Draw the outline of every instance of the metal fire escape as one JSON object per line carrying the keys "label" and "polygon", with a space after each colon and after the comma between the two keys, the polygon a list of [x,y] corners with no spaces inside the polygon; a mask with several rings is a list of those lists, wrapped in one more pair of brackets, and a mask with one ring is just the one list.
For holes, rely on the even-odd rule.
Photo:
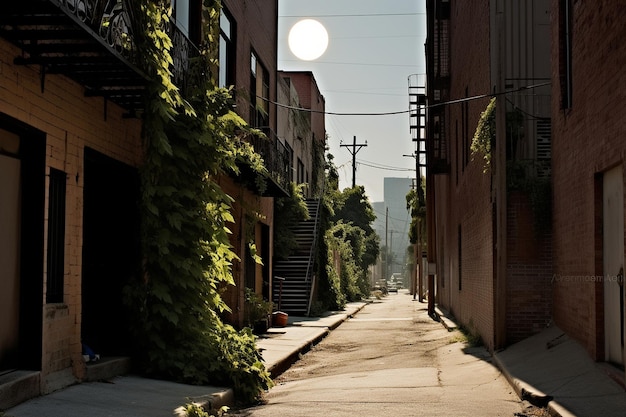
{"label": "metal fire escape", "polygon": [[[412,141],[416,143],[415,159],[416,157],[416,170],[421,172],[421,169],[426,167],[426,131],[427,115],[426,84],[425,76],[421,74],[413,74],[408,77],[409,113],[409,124]],[[417,173],[418,177],[421,174]]]}

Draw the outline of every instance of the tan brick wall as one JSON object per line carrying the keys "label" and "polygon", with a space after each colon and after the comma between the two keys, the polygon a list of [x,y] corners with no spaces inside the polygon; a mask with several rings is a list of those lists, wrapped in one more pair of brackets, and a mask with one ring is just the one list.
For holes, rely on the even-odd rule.
{"label": "tan brick wall", "polygon": [[[45,375],[73,366],[74,377],[81,379],[84,373],[81,351],[80,328],[82,230],[83,160],[84,150],[86,146],[133,166],[140,165],[142,154],[139,119],[123,118],[124,110],[111,103],[106,104],[102,98],[88,98],[84,96],[82,87],[65,77],[58,75],[46,75],[42,85],[39,67],[13,66],[13,58],[21,54],[20,50],[0,39],[0,112],[5,114],[44,132],[46,136],[46,172],[52,167],[67,173],[64,301],[64,305],[47,305],[43,310],[43,336],[42,387],[45,383]],[[43,216],[47,216],[47,203]]]}

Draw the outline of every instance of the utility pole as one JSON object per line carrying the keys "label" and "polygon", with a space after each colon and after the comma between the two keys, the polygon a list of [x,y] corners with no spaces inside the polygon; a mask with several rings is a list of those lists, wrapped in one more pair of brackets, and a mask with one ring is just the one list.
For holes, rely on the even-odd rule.
{"label": "utility pole", "polygon": [[352,178],[352,188],[356,187],[356,155],[363,147],[367,146],[367,141],[363,144],[356,144],[356,136],[354,136],[352,145],[348,145],[340,144],[340,148],[341,147],[353,148],[352,149],[348,149],[352,156],[352,169],[353,173]]}
{"label": "utility pole", "polygon": [[388,237],[388,206],[386,209],[385,231],[385,273],[384,277],[385,281],[387,279],[389,274],[388,273],[389,254]]}
{"label": "utility pole", "polygon": [[[415,264],[413,270],[411,273],[411,291],[413,294],[413,301],[418,297],[420,304],[422,301],[422,287],[423,265],[421,264],[422,256],[422,235],[420,227],[420,220],[418,219],[415,223],[415,235],[416,241],[413,247],[413,256],[415,259]],[[420,159],[419,161],[420,153],[417,149],[412,155],[403,155],[411,158],[415,158],[415,191],[416,197],[419,201],[420,189],[422,186],[422,175],[420,172]]]}
{"label": "utility pole", "polygon": [[390,258],[391,262],[390,263],[391,267],[390,269],[391,273],[395,272],[393,270],[393,236],[394,230],[390,230],[391,236],[389,244],[390,245],[389,250]]}

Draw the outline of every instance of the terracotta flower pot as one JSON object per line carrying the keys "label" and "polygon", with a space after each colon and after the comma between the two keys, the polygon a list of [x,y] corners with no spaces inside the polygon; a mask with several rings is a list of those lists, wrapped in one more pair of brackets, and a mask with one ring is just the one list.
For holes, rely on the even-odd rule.
{"label": "terracotta flower pot", "polygon": [[287,325],[288,323],[288,314],[280,311],[278,311],[273,313],[272,322],[273,325],[277,327],[283,327]]}

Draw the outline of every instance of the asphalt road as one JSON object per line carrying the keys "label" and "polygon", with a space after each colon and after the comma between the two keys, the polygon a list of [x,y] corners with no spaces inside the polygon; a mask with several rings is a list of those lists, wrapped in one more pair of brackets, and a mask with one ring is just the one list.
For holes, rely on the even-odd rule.
{"label": "asphalt road", "polygon": [[539,415],[518,398],[499,370],[491,363],[489,353],[482,347],[468,347],[459,331],[449,332],[439,323],[434,321],[427,315],[426,304],[416,301],[403,289],[367,306],[336,329],[276,380],[277,385],[268,392],[263,405],[242,410],[231,410],[228,415],[243,417],[275,417],[410,416],[524,416]]}

